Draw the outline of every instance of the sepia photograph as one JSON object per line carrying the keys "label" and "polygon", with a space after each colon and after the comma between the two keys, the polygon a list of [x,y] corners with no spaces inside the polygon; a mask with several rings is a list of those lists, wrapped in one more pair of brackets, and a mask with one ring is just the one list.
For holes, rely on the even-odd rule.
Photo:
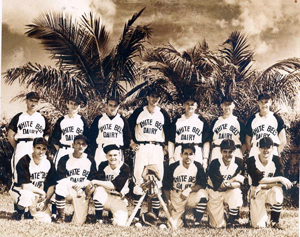
{"label": "sepia photograph", "polygon": [[300,1],[296,0],[102,0],[4,0],[0,3],[2,14],[1,35],[0,150],[0,236],[195,236],[299,236],[300,82]]}

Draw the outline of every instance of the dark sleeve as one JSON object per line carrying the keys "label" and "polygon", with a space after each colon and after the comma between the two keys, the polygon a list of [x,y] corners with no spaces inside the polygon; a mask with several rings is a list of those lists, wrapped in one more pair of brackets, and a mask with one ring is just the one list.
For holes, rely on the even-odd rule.
{"label": "dark sleeve", "polygon": [[205,174],[203,166],[202,166],[199,162],[195,161],[194,162],[197,168],[196,181],[196,185],[200,185],[201,187],[201,188],[205,189],[207,184],[206,174]]}
{"label": "dark sleeve", "polygon": [[108,161],[103,161],[105,162],[101,162],[98,167],[98,172],[97,170],[95,177],[94,175],[94,179],[98,180],[105,181],[105,174],[104,170],[106,166],[107,168],[108,164]]}
{"label": "dark sleeve", "polygon": [[56,185],[56,174],[55,167],[52,161],[48,159],[50,163],[51,166],[48,172],[47,176],[45,180],[45,186],[44,184],[45,190],[46,191],[50,186],[55,185]]}
{"label": "dark sleeve", "polygon": [[22,157],[17,164],[16,169],[18,180],[19,181],[17,181],[19,185],[23,184],[32,183],[30,178],[30,174],[29,167],[30,157],[27,155],[26,155]]}
{"label": "dark sleeve", "polygon": [[59,145],[59,140],[60,142],[62,132],[60,124],[64,117],[62,117],[58,119],[55,125],[51,136],[49,140],[49,143],[52,145]]}
{"label": "dark sleeve", "polygon": [[168,133],[170,128],[171,122],[170,118],[167,112],[163,109],[161,109],[161,111],[164,117],[164,123],[163,128],[165,136],[165,143],[167,143],[168,139]]}
{"label": "dark sleeve", "polygon": [[277,131],[278,133],[279,134],[283,128],[284,129],[286,127],[283,120],[278,114],[274,113],[274,117],[275,117],[278,123]]}
{"label": "dark sleeve", "polygon": [[17,127],[19,119],[19,118],[22,113],[18,113],[18,114],[14,116],[9,124],[8,129],[10,129],[16,133],[17,133]]}
{"label": "dark sleeve", "polygon": [[255,158],[252,156],[246,160],[247,167],[247,171],[250,176],[252,180],[252,184],[253,186],[257,186],[259,185],[259,181],[264,178],[263,172],[259,171],[256,167],[255,162]]}
{"label": "dark sleeve", "polygon": [[44,115],[42,115],[45,121],[45,124],[44,137],[47,135],[50,135],[51,131],[48,120]]}
{"label": "dark sleeve", "polygon": [[204,125],[203,126],[202,139],[202,143],[204,143],[208,141],[209,141],[209,126],[205,118],[204,118],[200,116],[199,117],[199,118],[202,122],[203,120]]}
{"label": "dark sleeve", "polygon": [[98,125],[99,121],[102,116],[103,115],[100,115],[96,117],[92,123],[90,127],[89,134],[89,139],[92,146],[95,146],[96,144],[96,140],[98,136],[99,132]]}
{"label": "dark sleeve", "polygon": [[69,159],[69,155],[66,155],[62,157],[59,161],[57,167],[57,173],[56,171],[57,181],[58,181],[67,177],[67,173],[66,164]]}
{"label": "dark sleeve", "polygon": [[218,119],[219,118],[215,118],[212,122],[209,128],[209,137],[208,138],[211,143],[213,141],[213,137],[214,133],[213,131],[215,124]]}
{"label": "dark sleeve", "polygon": [[219,189],[221,185],[224,180],[224,179],[220,172],[220,164],[218,160],[219,159],[216,159],[212,161],[209,167],[208,174],[213,184],[213,186],[214,190],[215,190]]}
{"label": "dark sleeve", "polygon": [[252,115],[249,119],[246,125],[245,131],[246,135],[250,136],[251,138],[253,136],[252,131],[251,125],[253,120],[254,120],[255,116],[256,115]]}
{"label": "dark sleeve", "polygon": [[119,192],[122,190],[127,181],[129,177],[130,171],[130,169],[128,165],[124,163],[120,169],[120,171],[119,175],[115,177],[112,181],[113,185],[115,186],[115,190]]}
{"label": "dark sleeve", "polygon": [[90,172],[87,178],[87,179],[91,181],[92,180],[96,177],[97,173],[96,167],[96,163],[95,163],[94,159],[93,159],[89,157],[88,158],[91,162]]}
{"label": "dark sleeve", "polygon": [[245,124],[238,119],[238,120],[240,127],[240,140],[242,144],[246,144],[245,143],[246,129]]}
{"label": "dark sleeve", "polygon": [[245,170],[244,165],[243,159],[236,157],[235,159],[235,163],[239,166],[238,167],[234,175],[235,176],[239,174],[244,175]]}
{"label": "dark sleeve", "polygon": [[274,175],[274,177],[279,176],[284,176],[283,173],[283,166],[280,158],[279,157],[274,155],[273,157],[273,161],[275,165],[276,169]]}
{"label": "dark sleeve", "polygon": [[89,138],[89,130],[88,125],[86,120],[82,115],[81,118],[83,122],[83,135],[88,138]]}
{"label": "dark sleeve", "polygon": [[123,139],[124,147],[125,149],[129,147],[131,138],[130,130],[128,121],[127,120],[127,119],[122,116],[120,117],[122,118],[124,122],[123,133]]}
{"label": "dark sleeve", "polygon": [[176,124],[178,120],[180,117],[181,116],[177,117],[176,117],[170,125],[170,128],[167,130],[169,130],[166,135],[167,135],[167,140],[173,142],[175,145],[176,131]]}
{"label": "dark sleeve", "polygon": [[163,185],[163,188],[166,190],[171,190],[173,187],[173,175],[176,168],[177,166],[178,168],[179,162],[178,160],[177,162],[173,163],[170,165],[169,165],[165,168],[163,182],[162,181]]}
{"label": "dark sleeve", "polygon": [[135,110],[130,116],[128,120],[130,130],[131,134],[131,137],[134,142],[137,143],[137,141],[135,135],[135,128],[137,119],[139,115],[143,110],[143,108],[139,108]]}

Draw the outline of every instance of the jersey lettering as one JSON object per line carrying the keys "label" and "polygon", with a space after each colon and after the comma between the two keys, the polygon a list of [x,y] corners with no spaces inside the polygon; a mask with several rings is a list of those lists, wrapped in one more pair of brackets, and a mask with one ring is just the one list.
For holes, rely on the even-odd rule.
{"label": "jersey lettering", "polygon": [[23,122],[18,125],[18,129],[22,130],[23,128],[28,127],[33,127],[33,121],[25,121]]}
{"label": "jersey lettering", "polygon": [[106,181],[110,181],[114,180],[115,176],[114,178],[114,175],[108,174],[110,175],[105,175],[105,179]]}
{"label": "jersey lettering", "polygon": [[232,139],[232,134],[228,133],[219,133],[218,139]]}

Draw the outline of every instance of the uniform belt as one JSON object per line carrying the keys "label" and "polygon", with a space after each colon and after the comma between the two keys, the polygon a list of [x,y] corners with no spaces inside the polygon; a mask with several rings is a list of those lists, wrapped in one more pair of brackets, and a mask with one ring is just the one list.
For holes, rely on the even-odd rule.
{"label": "uniform belt", "polygon": [[118,193],[111,192],[110,195],[121,197],[122,196]]}
{"label": "uniform belt", "polygon": [[[220,147],[220,145],[213,143],[212,146],[212,148],[219,147]],[[239,149],[243,146],[241,144],[239,144],[235,145],[235,147]]]}
{"label": "uniform belt", "polygon": [[71,148],[71,145],[60,144],[60,146],[59,144],[60,148]]}
{"label": "uniform belt", "polygon": [[20,138],[17,140],[17,144],[18,143],[22,141],[29,142],[29,141],[33,141],[33,138]]}
{"label": "uniform belt", "polygon": [[144,145],[148,144],[159,145],[163,146],[163,142],[153,141],[139,141],[136,143],[140,144],[144,144]]}
{"label": "uniform belt", "polygon": [[201,143],[177,143],[176,142],[175,147],[184,145],[191,146],[197,146],[201,147],[204,145]]}

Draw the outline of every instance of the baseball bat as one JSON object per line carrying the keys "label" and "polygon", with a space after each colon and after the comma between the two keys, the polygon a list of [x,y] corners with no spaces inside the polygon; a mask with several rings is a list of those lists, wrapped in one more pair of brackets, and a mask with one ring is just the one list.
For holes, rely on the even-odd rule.
{"label": "baseball bat", "polygon": [[173,218],[172,218],[168,209],[165,203],[160,194],[157,194],[157,196],[162,206],[167,218],[169,221],[173,230],[176,230],[177,228],[175,223],[174,222]]}
{"label": "baseball bat", "polygon": [[130,226],[133,220],[133,219],[135,216],[143,201],[146,195],[146,191],[141,197],[138,202],[132,213],[126,223],[125,226],[128,226],[126,227]]}

